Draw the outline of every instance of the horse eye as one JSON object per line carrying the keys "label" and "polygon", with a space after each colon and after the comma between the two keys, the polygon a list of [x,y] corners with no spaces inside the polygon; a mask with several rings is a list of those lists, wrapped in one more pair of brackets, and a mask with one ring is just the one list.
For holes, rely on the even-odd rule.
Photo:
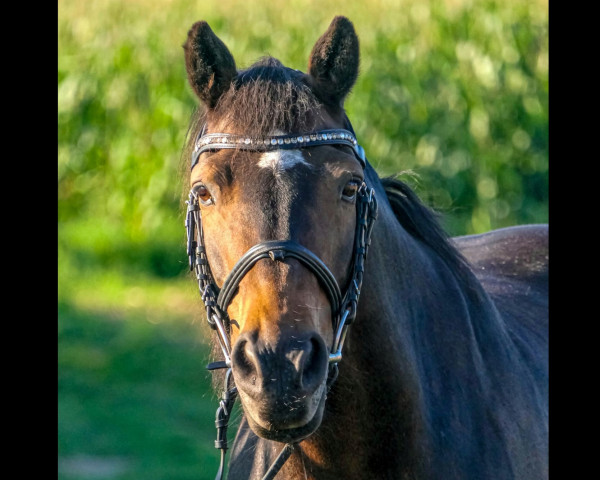
{"label": "horse eye", "polygon": [[351,201],[354,199],[359,188],[359,181],[357,180],[352,180],[346,184],[342,192],[342,197],[344,200]]}
{"label": "horse eye", "polygon": [[202,184],[198,184],[193,187],[196,196],[203,205],[211,205],[213,202],[212,196],[206,186]]}

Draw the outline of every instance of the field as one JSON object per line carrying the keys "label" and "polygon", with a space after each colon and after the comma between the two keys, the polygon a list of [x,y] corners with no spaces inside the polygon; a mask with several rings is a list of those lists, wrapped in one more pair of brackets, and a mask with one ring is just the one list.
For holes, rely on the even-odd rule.
{"label": "field", "polygon": [[382,176],[400,173],[424,201],[442,213],[445,227],[453,235],[477,233],[507,225],[548,222],[548,1],[486,0],[374,0],[367,2],[293,0],[282,2],[228,0],[191,2],[176,0],[93,1],[58,0],[58,413],[58,479],[214,479],[219,458],[213,446],[215,398],[205,366],[209,359],[208,336],[195,285],[186,270],[179,162],[188,122],[197,103],[186,81],[182,46],[191,24],[205,19],[234,55],[239,69],[270,53],[291,68],[306,70],[309,51],[335,15],[343,14],[353,21],[361,42],[361,74],[345,107],[370,161]]}

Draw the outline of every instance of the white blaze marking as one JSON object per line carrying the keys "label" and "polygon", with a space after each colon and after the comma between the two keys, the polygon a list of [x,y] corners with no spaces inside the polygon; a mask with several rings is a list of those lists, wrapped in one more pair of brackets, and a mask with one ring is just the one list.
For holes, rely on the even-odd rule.
{"label": "white blaze marking", "polygon": [[258,166],[262,168],[270,168],[277,174],[284,170],[289,169],[297,165],[302,164],[306,165],[310,167],[310,163],[306,162],[300,150],[295,149],[293,150],[278,150],[266,152],[262,154],[258,163]]}

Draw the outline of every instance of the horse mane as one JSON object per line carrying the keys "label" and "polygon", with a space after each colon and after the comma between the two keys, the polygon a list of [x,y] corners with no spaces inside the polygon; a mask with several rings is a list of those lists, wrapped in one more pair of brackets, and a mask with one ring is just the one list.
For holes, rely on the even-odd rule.
{"label": "horse mane", "polygon": [[405,183],[394,177],[385,177],[380,179],[392,209],[398,221],[409,234],[435,251],[462,280],[472,279],[468,262],[452,243],[448,235],[439,223],[439,214],[423,203],[412,189]]}
{"label": "horse mane", "polygon": [[299,71],[286,67],[278,59],[268,56],[262,58],[247,69],[239,72],[229,89],[219,99],[214,109],[210,113],[211,117],[216,117],[221,121],[225,120],[232,127],[246,135],[267,136],[278,130],[284,132],[307,131],[313,129],[315,120],[314,113],[319,111],[319,102],[305,81],[306,75]]}

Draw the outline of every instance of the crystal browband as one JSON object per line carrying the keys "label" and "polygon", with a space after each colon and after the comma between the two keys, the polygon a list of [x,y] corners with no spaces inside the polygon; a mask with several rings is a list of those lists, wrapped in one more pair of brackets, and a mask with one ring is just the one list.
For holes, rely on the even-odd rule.
{"label": "crystal browband", "polygon": [[248,136],[219,133],[202,134],[196,141],[191,160],[191,169],[195,166],[201,154],[206,151],[225,149],[235,149],[255,151],[268,151],[280,149],[295,149],[330,144],[338,144],[350,146],[356,154],[364,168],[366,164],[364,151],[350,131],[343,129],[331,129],[300,135],[282,135],[254,138]]}

